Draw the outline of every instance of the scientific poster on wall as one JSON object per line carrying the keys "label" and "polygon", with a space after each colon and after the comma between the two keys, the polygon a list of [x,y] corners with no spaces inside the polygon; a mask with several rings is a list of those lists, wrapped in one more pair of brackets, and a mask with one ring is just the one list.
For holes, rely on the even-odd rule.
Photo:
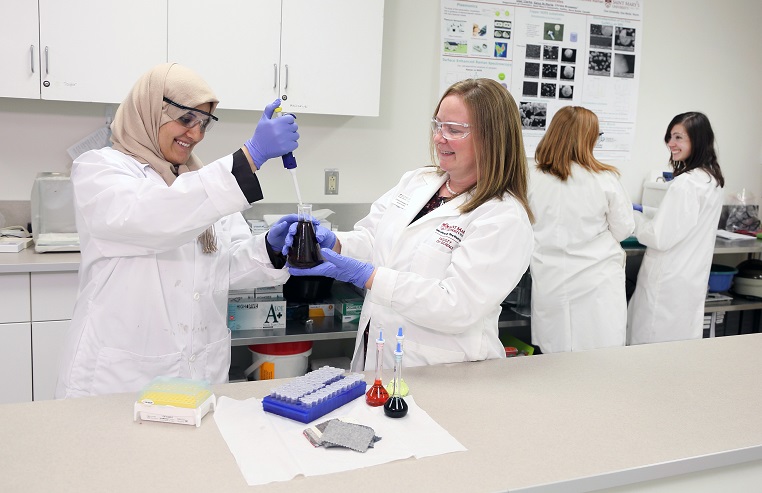
{"label": "scientific poster on wall", "polygon": [[497,1],[441,0],[441,51],[440,80],[441,92],[456,81],[468,78],[491,78],[503,84],[516,99],[522,118],[526,154],[531,158],[552,117],[561,107],[569,105],[584,106],[597,114],[603,134],[594,154],[601,160],[629,160],[633,144],[641,60],[643,0],[525,0]]}

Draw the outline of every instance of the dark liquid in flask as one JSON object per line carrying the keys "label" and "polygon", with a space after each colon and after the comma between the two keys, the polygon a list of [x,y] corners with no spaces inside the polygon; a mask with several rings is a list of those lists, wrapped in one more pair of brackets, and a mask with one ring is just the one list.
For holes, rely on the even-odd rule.
{"label": "dark liquid in flask", "polygon": [[408,406],[402,397],[392,396],[385,402],[384,407],[384,412],[387,417],[394,418],[402,418],[407,414],[408,410]]}
{"label": "dark liquid in flask", "polygon": [[316,266],[324,261],[320,252],[320,248],[317,242],[313,223],[310,221],[304,221],[300,220],[297,224],[297,229],[294,237],[293,244],[289,250],[288,259],[289,264],[298,268],[308,268]]}

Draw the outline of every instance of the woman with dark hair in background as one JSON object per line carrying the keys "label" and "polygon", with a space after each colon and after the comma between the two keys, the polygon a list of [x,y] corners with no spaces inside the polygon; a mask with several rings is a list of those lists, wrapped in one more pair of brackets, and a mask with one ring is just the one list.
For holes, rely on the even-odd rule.
{"label": "woman with dark hair in background", "polygon": [[714,133],[707,117],[698,111],[676,115],[668,126],[664,140],[670,151],[670,163],[674,171],[674,177],[659,207],[655,212],[634,203],[636,223],[635,236],[647,248],[637,279],[636,289],[630,302],[628,317],[631,344],[636,344],[701,338],[703,334],[703,311],[719,219],[722,210],[724,180],[715,151]]}
{"label": "woman with dark hair in background", "polygon": [[531,261],[532,289],[532,306],[531,321],[532,341],[543,353],[585,350],[625,345],[627,311],[625,287],[625,253],[619,242],[632,234],[634,223],[631,202],[620,182],[618,169],[597,160],[592,154],[599,137],[598,119],[592,111],[578,106],[565,106],[556,113],[536,150],[536,168],[530,175],[529,202],[536,219],[534,224],[535,246]]}

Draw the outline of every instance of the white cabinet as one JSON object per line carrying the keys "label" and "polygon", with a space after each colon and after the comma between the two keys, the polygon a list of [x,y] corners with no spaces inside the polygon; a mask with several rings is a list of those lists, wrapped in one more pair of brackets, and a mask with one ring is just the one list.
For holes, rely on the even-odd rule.
{"label": "white cabinet", "polygon": [[71,320],[59,320],[57,321],[50,321],[32,322],[32,338],[31,343],[33,354],[32,364],[33,384],[33,401],[54,399],[57,382],[60,359],[60,354]]}
{"label": "white cabinet", "polygon": [[[201,0],[168,0],[168,60],[181,63],[198,72],[210,85],[220,100],[219,108],[253,110],[259,110],[278,97],[283,97],[283,110],[301,113],[378,116],[379,111],[384,0],[261,0],[254,2],[246,0],[218,0],[211,9],[208,3]],[[198,19],[204,19],[203,28],[195,29],[190,26],[198,26]]]}
{"label": "white cabinet", "polygon": [[[27,322],[31,321],[30,280],[28,273],[2,273],[0,276],[0,323]],[[0,338],[0,346],[3,342]]]}
{"label": "white cabinet", "polygon": [[0,374],[0,403],[27,402],[32,400],[32,371],[31,338],[30,322],[24,323],[0,323]]}
{"label": "white cabinet", "polygon": [[0,82],[0,96],[57,100],[121,103],[138,77],[156,64],[166,62],[167,16],[166,1],[144,0],[119,1],[115,0],[103,0],[96,2],[85,0],[0,0],[0,10],[6,13],[0,21],[0,41],[4,42],[0,60],[4,72]]}
{"label": "white cabinet", "polygon": [[0,65],[3,69],[3,73],[0,79],[0,95],[10,97],[40,99],[38,3],[33,1],[0,0],[0,30]]}
{"label": "white cabinet", "polygon": [[5,273],[0,275],[0,403],[32,401],[32,379],[30,305],[30,281],[28,273]]}
{"label": "white cabinet", "polygon": [[0,403],[53,399],[57,380],[60,353],[71,319],[78,286],[77,271],[5,273],[0,275]]}
{"label": "white cabinet", "polygon": [[31,277],[31,313],[32,317],[31,332],[32,336],[31,345],[32,349],[33,401],[53,399],[57,381],[60,359],[60,352],[69,327],[78,288],[78,272],[32,272]]}
{"label": "white cabinet", "polygon": [[31,297],[32,301],[31,308],[32,321],[66,320],[71,319],[78,286],[78,272],[63,271],[59,272],[31,272]]}
{"label": "white cabinet", "polygon": [[[217,0],[212,9],[206,0],[168,0],[168,61],[182,64],[194,70],[208,82],[220,101],[219,108],[259,110],[278,97],[278,77],[281,0]],[[198,19],[205,19],[202,26],[198,24]]]}

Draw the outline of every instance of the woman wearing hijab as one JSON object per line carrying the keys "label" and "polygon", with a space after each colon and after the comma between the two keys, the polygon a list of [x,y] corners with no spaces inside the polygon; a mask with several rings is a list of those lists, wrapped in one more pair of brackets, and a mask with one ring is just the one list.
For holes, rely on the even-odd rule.
{"label": "woman wearing hijab", "polygon": [[227,382],[230,360],[230,333],[226,325],[228,289],[284,283],[288,274],[272,253],[281,251],[289,219],[273,227],[268,236],[252,236],[241,212],[263,196],[255,173],[266,160],[295,150],[299,133],[292,116],[270,119],[280,100],[268,105],[252,137],[237,151],[205,165],[192,152],[218,117],[213,115],[218,101],[208,85],[195,72],[176,64],[161,64],[142,76],[118,109],[111,127],[113,148],[88,151],[74,161],[71,174],[82,259],[79,271],[79,292],[63,352],[56,394],[57,398],[137,391],[157,376],[203,379],[215,383]]}

